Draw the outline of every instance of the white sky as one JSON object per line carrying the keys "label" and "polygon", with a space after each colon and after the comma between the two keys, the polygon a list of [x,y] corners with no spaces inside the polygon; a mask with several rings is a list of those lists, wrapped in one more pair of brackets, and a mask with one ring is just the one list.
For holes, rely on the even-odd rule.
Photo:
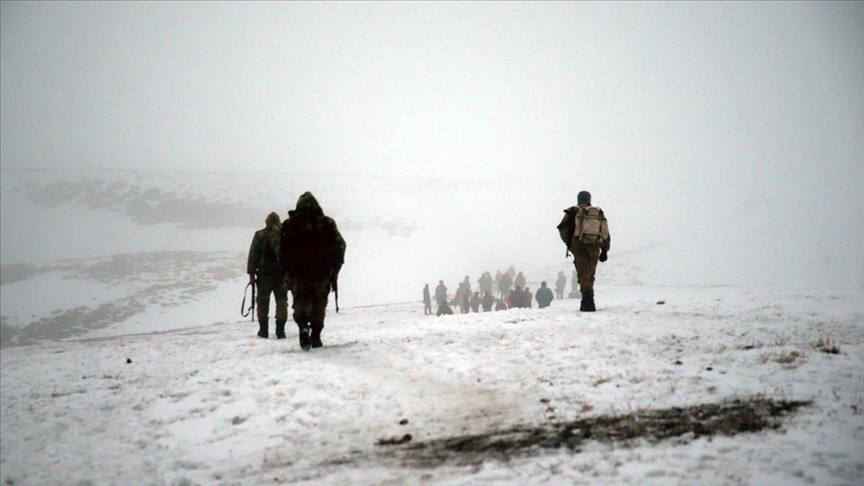
{"label": "white sky", "polygon": [[658,187],[795,194],[814,184],[861,200],[864,118],[864,3],[828,3],[449,3],[46,3],[2,2],[2,168],[91,167],[205,170],[264,170],[509,180],[578,178],[589,185],[606,179]]}

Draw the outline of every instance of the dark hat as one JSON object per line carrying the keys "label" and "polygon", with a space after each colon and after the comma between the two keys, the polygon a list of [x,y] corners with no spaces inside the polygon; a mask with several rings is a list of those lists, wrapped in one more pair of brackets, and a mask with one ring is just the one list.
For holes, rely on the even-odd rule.
{"label": "dark hat", "polygon": [[587,191],[583,191],[579,192],[577,197],[577,201],[579,204],[584,203],[590,203],[591,201],[591,194]]}

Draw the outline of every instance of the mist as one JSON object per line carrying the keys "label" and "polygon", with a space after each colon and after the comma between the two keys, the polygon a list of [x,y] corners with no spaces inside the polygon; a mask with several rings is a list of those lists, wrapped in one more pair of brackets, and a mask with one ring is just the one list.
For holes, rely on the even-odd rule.
{"label": "mist", "polygon": [[[246,251],[252,232],[272,209],[284,216],[304,190],[312,190],[349,240],[345,275],[367,302],[416,296],[424,283],[455,282],[512,265],[538,280],[570,267],[554,227],[579,190],[590,190],[611,221],[611,258],[644,269],[645,285],[795,284],[813,286],[864,286],[864,5],[857,3],[49,3],[3,2],[0,6],[0,165],[4,180],[38,171],[78,184],[83,174],[104,181],[145,177],[141,190],[160,188],[159,177],[196,181],[207,178],[208,200],[182,199],[181,214],[196,200],[204,214],[177,238],[160,218],[118,205],[95,224],[67,222],[75,198],[37,214],[54,238],[31,238],[34,213],[18,211],[25,195],[3,195],[0,255],[5,264],[138,251],[174,249]],[[147,230],[132,234],[110,230],[114,218],[147,226]],[[394,284],[397,293],[371,289]]]}

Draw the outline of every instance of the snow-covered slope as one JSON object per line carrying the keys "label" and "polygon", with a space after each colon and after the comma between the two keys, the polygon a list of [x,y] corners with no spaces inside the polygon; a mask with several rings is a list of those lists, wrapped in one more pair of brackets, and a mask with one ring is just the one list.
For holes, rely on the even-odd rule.
{"label": "snow-covered slope", "polygon": [[[0,316],[0,479],[8,484],[252,484],[290,482],[337,484],[495,483],[750,484],[856,484],[864,474],[864,300],[861,254],[852,251],[862,229],[844,225],[848,238],[825,253],[802,251],[810,244],[794,237],[795,222],[768,217],[784,212],[783,202],[735,203],[757,215],[751,225],[682,191],[673,204],[615,186],[595,188],[595,196],[612,221],[613,251],[598,273],[596,314],[581,314],[576,300],[555,301],[552,307],[434,318],[422,316],[422,285],[443,280],[453,290],[466,274],[474,284],[481,272],[514,268],[525,273],[532,287],[573,270],[555,231],[561,209],[574,203],[572,185],[525,186],[484,182],[267,174],[79,171],[4,172],[0,181]],[[338,224],[349,245],[340,283],[340,314],[330,307],[323,349],[301,352],[293,333],[284,341],[257,339],[253,323],[239,317],[248,241],[270,211],[285,214],[305,190],[312,190]],[[663,425],[672,437],[652,432],[655,414],[675,418]],[[836,208],[835,219],[853,221],[860,208]],[[729,420],[732,408],[752,419]],[[747,240],[746,252],[732,243]]]}
{"label": "snow-covered slope", "polygon": [[[287,340],[260,340],[250,322],[229,322],[172,332],[43,343],[2,349],[2,478],[5,484],[420,484],[859,484],[864,468],[864,303],[861,290],[819,292],[748,287],[647,289],[633,286],[603,286],[597,314],[578,313],[578,300],[556,301],[548,308],[437,317],[424,317],[420,305],[392,305],[348,310],[329,316],[323,349],[302,352],[293,331]],[[737,399],[764,412],[763,400],[804,403],[758,431],[713,435],[709,430],[724,417],[686,416],[690,432],[660,440],[638,436],[625,440],[584,438],[575,448],[538,446],[566,423],[606,423],[612,418],[722,403]],[[480,436],[499,444],[476,452],[452,447]],[[516,430],[531,430],[518,441],[508,441]]]}

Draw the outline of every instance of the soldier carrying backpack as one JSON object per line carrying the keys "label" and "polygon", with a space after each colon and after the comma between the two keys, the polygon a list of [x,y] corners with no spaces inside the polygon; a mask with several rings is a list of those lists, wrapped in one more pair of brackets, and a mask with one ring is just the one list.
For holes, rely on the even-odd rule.
{"label": "soldier carrying backpack", "polygon": [[568,251],[573,254],[575,267],[582,297],[580,311],[591,312],[596,310],[594,299],[594,284],[597,262],[606,262],[611,240],[607,220],[602,210],[598,207],[591,205],[591,194],[587,191],[581,191],[577,197],[577,205],[564,210],[565,215],[558,227],[560,237],[567,246]]}
{"label": "soldier carrying backpack", "polygon": [[295,210],[289,211],[289,218],[282,223],[279,261],[293,296],[293,317],[298,327],[300,345],[305,350],[322,347],[321,333],[324,326],[325,312],[330,291],[337,290],[338,275],[343,264],[346,244],[332,218],[325,216],[318,202],[309,191],[299,197]]}

